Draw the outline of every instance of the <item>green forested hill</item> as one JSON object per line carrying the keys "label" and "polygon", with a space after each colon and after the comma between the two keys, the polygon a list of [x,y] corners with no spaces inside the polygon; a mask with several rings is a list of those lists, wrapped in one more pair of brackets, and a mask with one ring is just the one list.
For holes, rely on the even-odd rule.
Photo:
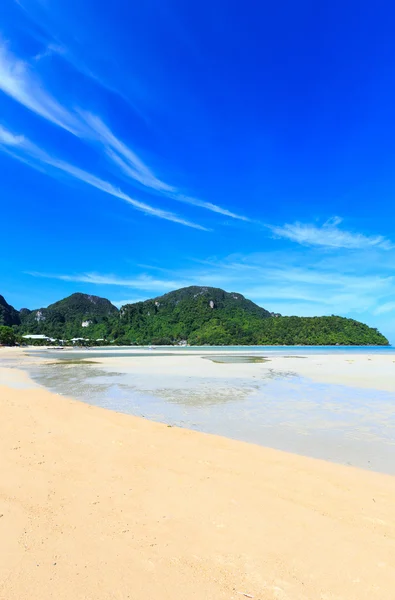
{"label": "green forested hill", "polygon": [[7,326],[19,325],[20,319],[19,312],[13,307],[7,303],[4,297],[0,295],[0,325]]}
{"label": "green forested hill", "polygon": [[193,345],[360,345],[388,345],[388,340],[377,330],[355,320],[335,316],[315,317],[286,317],[271,313],[237,293],[229,293],[217,288],[193,286],[171,292],[153,299],[123,306],[120,311],[105,298],[78,293],[74,294],[45,308],[31,311],[23,309],[18,313],[0,297],[0,315],[13,315],[11,324],[17,334],[42,334],[57,339],[68,340],[78,336],[93,341],[104,338],[109,343],[126,344],[171,344],[184,340]]}
{"label": "green forested hill", "polygon": [[106,337],[112,329],[112,322],[118,315],[118,309],[108,300],[97,296],[76,293],[44,308],[31,311],[22,310],[20,332],[24,334],[44,334],[51,337],[62,339],[69,339],[73,337],[99,338]]}
{"label": "green forested hill", "polygon": [[352,319],[336,316],[309,317],[284,316],[266,320],[258,330],[256,338],[258,345],[274,344],[285,345],[388,345],[388,341],[378,330]]}
{"label": "green forested hill", "polygon": [[192,286],[171,292],[155,299],[128,305],[121,308],[118,328],[119,336],[125,337],[136,343],[170,343],[174,340],[187,340],[191,343],[195,343],[196,334],[205,328],[207,344],[229,343],[224,339],[229,336],[239,344],[248,343],[251,328],[258,325],[261,321],[270,317],[270,313],[239,294],[226,292],[218,288]]}
{"label": "green forested hill", "polygon": [[186,340],[192,345],[263,345],[268,344],[291,345],[295,344],[320,345],[350,344],[355,345],[387,345],[389,341],[376,330],[354,320],[340,317],[285,317],[274,315],[238,294],[225,292],[221,289],[194,286],[175,291],[155,299],[124,306],[121,310],[117,329],[112,333],[124,343],[130,342],[138,344],[152,343],[157,344]]}

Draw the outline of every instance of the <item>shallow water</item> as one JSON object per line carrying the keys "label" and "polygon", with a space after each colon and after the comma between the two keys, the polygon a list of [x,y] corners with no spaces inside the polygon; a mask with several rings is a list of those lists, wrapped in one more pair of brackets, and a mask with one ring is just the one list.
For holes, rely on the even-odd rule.
{"label": "shallow water", "polygon": [[150,347],[119,347],[107,346],[103,347],[81,348],[69,348],[65,350],[42,349],[36,348],[30,352],[35,355],[60,360],[76,357],[83,359],[102,358],[109,358],[118,356],[127,357],[146,356],[148,352],[150,356],[163,356],[176,354],[180,356],[187,356],[191,354],[220,354],[229,353],[261,355],[280,355],[286,357],[299,357],[315,355],[330,354],[336,355],[345,353],[382,355],[395,354],[395,346],[201,346],[182,347],[172,346]]}
{"label": "shallow water", "polygon": [[[194,377],[183,374],[176,376],[137,374],[125,367],[125,362],[103,365],[86,360],[79,362],[73,353],[62,361],[30,365],[30,374],[36,382],[59,394],[69,395],[91,404],[183,427],[216,434],[315,457],[374,470],[395,474],[395,395],[388,392],[312,382],[289,371],[268,370],[265,374],[254,377]],[[248,363],[250,356],[234,357],[219,355],[200,358],[226,363],[238,359]],[[79,355],[94,360],[95,356],[88,351]]]}
{"label": "shallow water", "polygon": [[259,363],[270,362],[262,356],[240,355],[234,355],[229,353],[228,355],[215,355],[203,356],[202,358],[218,364],[228,364],[252,363],[254,364]]}

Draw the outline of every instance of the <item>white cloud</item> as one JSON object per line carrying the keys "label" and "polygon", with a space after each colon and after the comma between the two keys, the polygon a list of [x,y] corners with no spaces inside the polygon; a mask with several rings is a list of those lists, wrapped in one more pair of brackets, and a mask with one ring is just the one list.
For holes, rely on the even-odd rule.
{"label": "white cloud", "polygon": [[115,136],[99,117],[85,111],[79,111],[81,117],[90,129],[90,135],[102,144],[107,154],[112,160],[118,164],[125,173],[145,186],[158,191],[174,191],[173,187],[163,182],[154,176],[152,172],[136,154]]}
{"label": "white cloud", "polygon": [[390,301],[392,302],[387,302],[381,305],[375,309],[374,314],[376,315],[385,314],[391,312],[395,312],[395,301]]}
{"label": "white cloud", "polygon": [[145,290],[158,290],[169,291],[180,287],[184,287],[187,283],[180,280],[161,280],[153,278],[144,274],[131,278],[124,278],[109,274],[90,273],[72,274],[51,274],[32,271],[27,271],[26,274],[36,277],[42,278],[57,279],[62,281],[87,283],[94,285],[102,285],[119,286],[129,288],[133,288]]}
{"label": "white cloud", "polygon": [[24,137],[20,135],[16,135],[7,130],[3,127],[0,124],[0,143],[2,143],[7,146],[13,146],[17,147],[23,145],[24,141]]}
{"label": "white cloud", "polygon": [[[99,178],[94,175],[66,162],[56,159],[47,154],[31,142],[22,136],[18,136],[1,127],[0,132],[0,147],[15,158],[30,165],[32,167],[41,170],[43,164],[47,165],[58,171],[65,173],[73,178],[81,181],[112,196],[116,197],[125,201],[130,204],[137,210],[149,215],[181,224],[196,229],[207,231],[206,228],[191,221],[185,219],[171,212],[156,208],[132,198],[110,183]],[[53,172],[47,173],[53,176]]]}
{"label": "white cloud", "polygon": [[31,71],[29,66],[26,62],[19,60],[9,52],[5,43],[0,41],[0,90],[30,110],[49,121],[78,136],[82,135],[81,126],[82,124],[79,119],[67,110],[42,88],[41,83]]}
{"label": "white cloud", "polygon": [[355,233],[337,228],[342,221],[339,217],[335,217],[329,220],[320,227],[312,224],[305,224],[297,222],[280,226],[274,226],[268,225],[269,229],[278,237],[285,238],[303,245],[310,246],[318,246],[332,248],[363,249],[369,247],[374,247],[386,250],[394,249],[394,245],[387,239],[380,235],[370,236],[359,233]]}
{"label": "white cloud", "polygon": [[59,55],[63,55],[66,53],[65,49],[61,46],[53,43],[49,43],[44,49],[33,57],[33,60],[37,62],[42,60],[55,54]]}
{"label": "white cloud", "polygon": [[249,220],[248,218],[237,214],[215,204],[208,202],[183,194],[175,187],[157,178],[139,156],[115,136],[100,118],[88,112],[80,111],[81,116],[90,128],[92,137],[97,139],[103,146],[107,155],[121,170],[125,175],[144,186],[170,199],[199,207],[232,218],[245,221]]}
{"label": "white cloud", "polygon": [[[157,178],[136,153],[114,135],[99,117],[88,111],[79,110],[75,112],[68,110],[48,93],[27,62],[17,59],[8,49],[5,43],[0,41],[0,90],[28,109],[89,143],[96,143],[112,162],[129,178],[152,191],[173,200],[196,206],[238,220],[248,221],[248,218],[230,211],[213,203],[204,201],[181,193],[177,188]],[[65,49],[50,44],[44,53],[33,58],[36,62],[51,52],[65,52]]]}
{"label": "white cloud", "polygon": [[394,288],[394,278],[377,275],[343,275],[338,273],[336,269],[332,271],[325,271],[309,266],[299,267],[297,271],[285,263],[276,269],[263,265],[255,265],[256,269],[245,269],[243,264],[225,271],[220,264],[209,263],[208,268],[181,269],[177,271],[172,271],[172,276],[160,278],[140,272],[134,276],[126,278],[96,273],[62,274],[29,273],[35,276],[100,285],[113,285],[151,291],[153,295],[191,285],[207,285],[241,293],[264,307],[278,312],[277,306],[288,307],[284,314],[298,314],[299,307],[303,307],[302,314],[360,314],[366,312],[373,312],[380,300],[388,296]]}
{"label": "white cloud", "polygon": [[362,278],[357,274],[355,275],[341,272],[338,259],[337,269],[324,269],[317,265],[297,267],[291,266],[265,267],[265,278],[274,281],[282,280],[281,281],[313,286],[318,290],[329,286],[332,287],[337,286],[346,289],[351,289],[356,293],[359,291],[370,291],[374,290],[376,294],[381,289],[386,289],[394,284],[395,280],[393,276],[383,275],[366,275]]}
{"label": "white cloud", "polygon": [[208,202],[179,193],[174,194],[170,193],[171,194],[166,194],[168,197],[180,202],[181,202],[199,207],[204,208],[208,210],[234,219],[248,222],[252,220],[244,216],[237,214],[215,204]]}
{"label": "white cloud", "polygon": [[[388,270],[378,262],[373,271],[367,260],[368,267],[364,267],[363,255],[369,256],[371,250],[357,250],[361,260],[359,269],[354,269],[353,255],[349,264],[350,252],[339,251],[332,253],[330,266],[322,266],[317,251],[305,249],[292,253],[288,251],[245,255],[234,255],[215,260],[195,261],[188,267],[175,269],[154,266],[156,274],[149,265],[135,265],[129,277],[93,273],[61,274],[31,273],[38,277],[47,277],[70,282],[80,282],[90,285],[102,285],[135,290],[136,296],[133,301],[154,297],[175,289],[192,285],[206,285],[240,293],[268,310],[286,315],[315,316],[336,314],[357,319],[379,329],[393,341],[395,333],[391,328],[390,312],[395,310],[395,277],[388,275]],[[154,275],[147,275],[149,269]],[[126,299],[118,305],[127,303]]]}
{"label": "white cloud", "polygon": [[109,148],[106,151],[107,156],[115,163],[117,164],[126,175],[144,186],[152,189],[156,191],[170,190],[174,189],[162,182],[150,173],[145,171],[140,170],[137,166],[135,167],[131,166],[131,162],[128,163],[115,152]]}
{"label": "white cloud", "polygon": [[[50,12],[50,8],[53,8],[53,3],[48,3],[44,1],[37,0],[40,6],[40,10],[36,13],[33,6],[27,7],[22,0],[14,0],[20,7],[38,27],[39,31],[33,28],[28,32],[36,41],[44,45],[44,49],[33,57],[34,62],[52,55],[56,55],[60,56],[74,68],[74,69],[100,86],[123,99],[123,101],[131,106],[144,120],[146,118],[132,101],[129,95],[126,95],[107,81],[100,77],[89,68],[86,63],[88,56],[85,43],[79,43],[74,34],[74,23],[72,23],[72,30],[73,42],[79,46],[79,52],[75,53],[65,46],[59,36],[59,31],[63,29],[64,21],[64,15],[62,11],[57,14],[53,11]],[[56,29],[56,36],[54,32]]]}

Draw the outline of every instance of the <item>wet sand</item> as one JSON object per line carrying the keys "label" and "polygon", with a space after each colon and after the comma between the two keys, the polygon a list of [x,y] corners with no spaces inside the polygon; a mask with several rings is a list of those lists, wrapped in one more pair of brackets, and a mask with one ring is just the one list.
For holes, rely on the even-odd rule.
{"label": "wet sand", "polygon": [[395,475],[395,394],[395,353],[371,349],[364,353],[343,349],[337,353],[325,348],[325,354],[309,354],[309,349],[265,349],[265,357],[245,348],[222,350],[212,348],[179,350],[175,348],[162,348],[152,351],[143,348],[85,349],[69,349],[62,351],[29,348],[25,351],[18,349],[0,349],[1,364],[25,369],[26,378],[23,384],[14,382],[15,367],[2,372],[3,382],[9,386],[29,387],[29,373],[34,382],[57,394],[70,396],[93,405],[197,431],[225,436],[230,438],[342,464]]}
{"label": "wet sand", "polygon": [[0,386],[0,472],[0,597],[9,600],[40,600],[53,597],[59,600],[149,598],[172,599],[181,597],[200,600],[254,598],[260,600],[392,600],[395,587],[395,526],[393,516],[395,501],[395,478],[217,437],[171,427],[97,408],[49,393],[41,388],[29,389],[25,374],[12,370],[13,388]]}
{"label": "wet sand", "polygon": [[[262,363],[227,363],[222,361],[216,362],[215,357],[228,358],[232,354],[255,357],[257,353],[243,346],[236,352],[222,353],[218,350],[191,348],[186,351],[172,351],[170,347],[151,351],[139,348],[133,349],[112,349],[111,357],[100,357],[106,349],[74,350],[70,349],[64,352],[49,352],[47,360],[58,360],[61,356],[73,361],[81,356],[85,359],[97,362],[104,366],[127,366],[128,370],[133,371],[137,374],[162,375],[177,377],[181,374],[187,376],[240,377],[265,374],[271,371],[289,372],[306,377],[318,382],[340,384],[395,392],[395,353],[353,353],[352,349],[344,353],[310,354],[302,349],[292,350],[293,354],[285,356],[277,353],[274,346],[272,352],[261,352],[266,361]],[[31,348],[27,351],[16,349],[0,349],[0,360],[3,356],[20,358],[22,367],[29,360],[43,360],[41,348]],[[200,358],[204,354],[207,360]]]}

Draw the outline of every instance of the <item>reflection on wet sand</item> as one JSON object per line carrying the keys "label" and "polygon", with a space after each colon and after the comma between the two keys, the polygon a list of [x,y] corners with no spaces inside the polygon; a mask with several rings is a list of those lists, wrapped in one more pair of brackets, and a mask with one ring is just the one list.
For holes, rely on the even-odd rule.
{"label": "reflection on wet sand", "polygon": [[265,357],[237,356],[224,356],[219,354],[204,358],[193,357],[193,369],[184,357],[181,362],[182,368],[172,369],[171,359],[154,357],[122,360],[117,359],[102,361],[72,359],[48,362],[38,361],[30,363],[29,370],[33,380],[59,394],[69,395],[88,403],[180,426],[239,439],[281,449],[381,471],[395,473],[395,466],[391,458],[395,443],[395,406],[393,394],[383,391],[316,382],[291,370],[276,368]]}
{"label": "reflection on wet sand", "polygon": [[254,364],[269,362],[269,358],[259,356],[239,355],[231,355],[227,355],[219,356],[216,355],[204,356],[202,358],[213,362],[219,364],[245,363]]}

